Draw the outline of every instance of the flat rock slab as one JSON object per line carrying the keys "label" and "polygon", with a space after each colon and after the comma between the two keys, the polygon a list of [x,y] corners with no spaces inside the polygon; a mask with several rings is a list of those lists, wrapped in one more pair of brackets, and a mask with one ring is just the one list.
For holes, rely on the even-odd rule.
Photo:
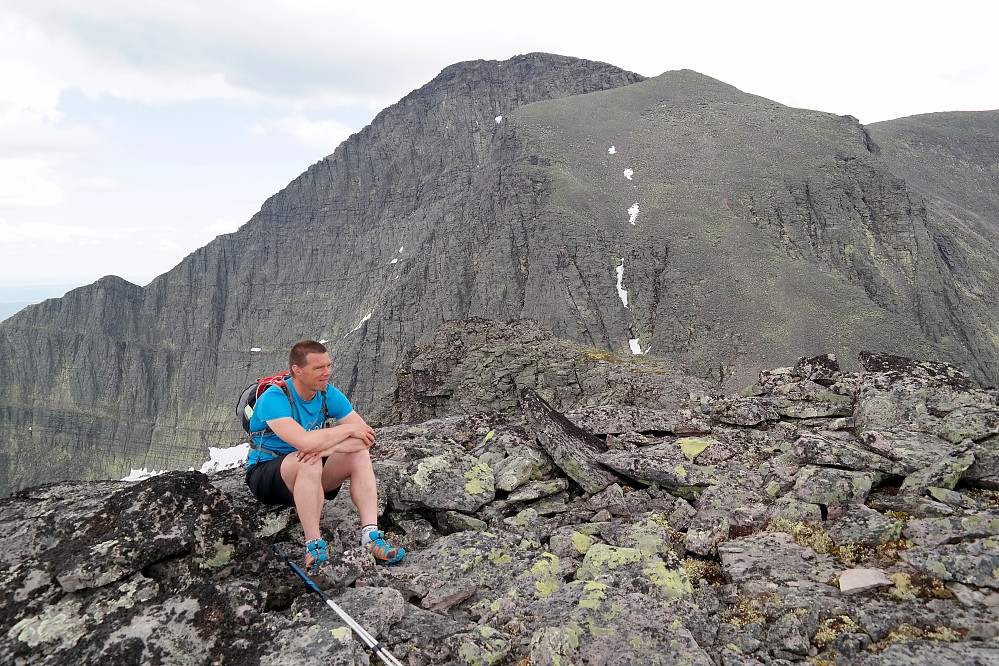
{"label": "flat rock slab", "polygon": [[830,555],[816,553],[812,548],[797,545],[791,535],[780,532],[768,532],[720,543],[717,548],[726,577],[734,583],[739,584],[761,580],[768,582],[781,583],[800,579],[826,583],[838,573]]}
{"label": "flat rock slab", "polygon": [[893,584],[882,571],[877,569],[857,568],[847,570],[841,573],[839,579],[839,586],[841,591],[845,594],[854,594],[885,586],[889,586]]}

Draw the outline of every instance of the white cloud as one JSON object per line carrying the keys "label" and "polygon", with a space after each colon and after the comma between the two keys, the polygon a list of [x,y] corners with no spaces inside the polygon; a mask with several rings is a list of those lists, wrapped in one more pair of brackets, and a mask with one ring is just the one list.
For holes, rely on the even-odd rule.
{"label": "white cloud", "polygon": [[222,219],[217,219],[216,221],[208,225],[206,228],[207,233],[213,238],[217,236],[234,232],[240,227],[242,223],[238,223],[230,220]]}
{"label": "white cloud", "polygon": [[23,256],[25,252],[42,249],[51,250],[56,246],[72,247],[102,245],[112,242],[117,242],[140,235],[140,230],[136,228],[122,229],[97,228],[78,225],[58,224],[46,222],[33,222],[11,223],[0,217],[0,263],[9,265],[26,260]]}
{"label": "white cloud", "polygon": [[291,136],[302,145],[319,149],[329,153],[352,133],[352,129],[335,120],[328,120],[314,121],[301,114],[297,114],[275,122],[275,128]]}
{"label": "white cloud", "polygon": [[52,206],[65,200],[63,190],[57,183],[55,177],[46,161],[37,158],[27,159],[0,159],[0,209],[18,206]]}

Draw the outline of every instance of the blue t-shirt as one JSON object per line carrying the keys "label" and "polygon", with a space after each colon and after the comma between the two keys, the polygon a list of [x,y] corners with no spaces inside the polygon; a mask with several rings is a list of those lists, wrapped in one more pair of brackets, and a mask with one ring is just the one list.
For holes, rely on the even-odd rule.
{"label": "blue t-shirt", "polygon": [[[271,386],[256,401],[250,421],[250,432],[257,432],[266,429],[268,421],[281,418],[292,417],[307,431],[324,428],[322,408],[323,400],[322,394],[317,392],[313,399],[307,402],[298,395],[294,387],[293,382],[289,380],[286,385],[290,391],[294,405],[294,410],[287,396],[279,387]],[[249,468],[257,462],[270,460],[276,457],[271,451],[279,453],[291,453],[297,450],[272,432],[254,436],[255,442],[269,450],[265,451],[251,450],[247,463]],[[327,385],[326,402],[328,415],[334,419],[342,419],[354,410],[348,399],[332,385]]]}

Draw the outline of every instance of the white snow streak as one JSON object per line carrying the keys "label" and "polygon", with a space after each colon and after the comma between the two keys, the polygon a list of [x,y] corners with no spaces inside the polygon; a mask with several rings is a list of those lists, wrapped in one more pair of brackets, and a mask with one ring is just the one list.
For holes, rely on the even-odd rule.
{"label": "white snow streak", "polygon": [[628,292],[623,289],[624,257],[621,257],[621,264],[616,268],[617,276],[617,290],[625,308],[628,308]]}
{"label": "white snow streak", "polygon": [[608,153],[611,154],[616,154],[616,150],[615,146],[612,145],[608,150]]}
{"label": "white snow streak", "polygon": [[629,341],[630,347],[633,355],[644,355],[644,353],[641,349],[640,343],[640,339],[636,338]]}
{"label": "white snow streak", "polygon": [[498,124],[502,122],[504,116],[500,115],[495,118],[495,122]]}
{"label": "white snow streak", "polygon": [[354,329],[347,333],[344,337],[345,338],[354,332],[359,331],[363,324],[367,321],[372,317],[373,311],[368,313],[365,317],[363,317]]}
{"label": "white snow streak", "polygon": [[257,347],[254,347],[250,349],[250,352],[260,352],[262,351],[261,348]]}
{"label": "white snow streak", "polygon": [[623,174],[627,180],[632,180],[632,176],[634,175],[634,171],[629,168],[624,170]]}
{"label": "white snow streak", "polygon": [[637,217],[639,213],[639,205],[637,202],[628,209],[629,221],[631,225],[635,225]]}

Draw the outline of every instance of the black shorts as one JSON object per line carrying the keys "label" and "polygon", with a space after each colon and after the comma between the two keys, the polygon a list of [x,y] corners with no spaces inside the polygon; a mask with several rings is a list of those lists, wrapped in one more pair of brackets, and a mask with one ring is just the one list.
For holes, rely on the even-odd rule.
{"label": "black shorts", "polygon": [[[246,483],[254,496],[260,501],[266,504],[277,505],[294,506],[294,498],[284,482],[280,472],[281,464],[285,456],[281,455],[273,459],[255,464],[246,471]],[[339,487],[325,493],[325,500],[333,500],[339,492]],[[327,458],[322,458],[323,464],[326,463]]]}

